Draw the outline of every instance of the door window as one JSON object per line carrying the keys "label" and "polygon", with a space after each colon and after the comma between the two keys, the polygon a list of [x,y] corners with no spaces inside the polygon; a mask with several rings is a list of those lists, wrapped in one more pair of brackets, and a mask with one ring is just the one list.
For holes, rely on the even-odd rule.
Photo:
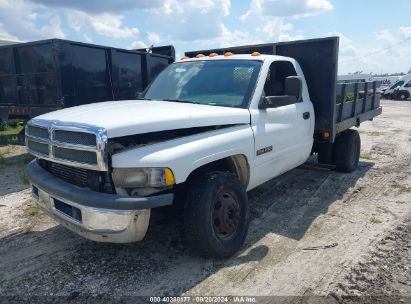
{"label": "door window", "polygon": [[287,61],[274,61],[270,66],[269,71],[267,75],[266,82],[264,86],[264,90],[265,96],[279,96],[284,95],[285,81],[288,76],[297,76],[295,69],[291,62]]}

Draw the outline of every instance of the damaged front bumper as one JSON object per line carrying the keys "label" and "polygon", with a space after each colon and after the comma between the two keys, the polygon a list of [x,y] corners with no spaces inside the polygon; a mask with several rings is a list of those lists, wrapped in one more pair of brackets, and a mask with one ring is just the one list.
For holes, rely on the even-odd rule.
{"label": "damaged front bumper", "polygon": [[156,207],[171,205],[173,200],[173,194],[165,194],[148,197],[127,197],[111,194],[97,192],[81,188],[68,183],[54,176],[45,170],[34,160],[27,165],[27,173],[32,186],[33,197],[37,200],[37,205],[50,216],[67,228],[88,239],[101,242],[126,243],[138,241],[144,238],[148,227],[150,215],[150,209]]}

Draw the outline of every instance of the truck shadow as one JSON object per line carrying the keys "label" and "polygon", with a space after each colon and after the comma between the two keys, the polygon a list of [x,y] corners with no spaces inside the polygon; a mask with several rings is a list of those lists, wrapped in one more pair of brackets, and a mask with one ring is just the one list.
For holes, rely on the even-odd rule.
{"label": "truck shadow", "polygon": [[[267,246],[258,244],[258,241],[268,234],[280,235],[288,239],[299,241],[309,229],[313,221],[321,215],[326,213],[331,205],[337,201],[365,175],[373,166],[373,162],[360,162],[358,170],[350,174],[343,174],[328,170],[300,167],[268,182],[249,193],[251,216],[250,232],[242,251],[237,255],[228,259],[214,260],[197,256],[190,251],[184,242],[182,218],[168,216],[161,210],[155,210],[152,216],[149,230],[143,242],[126,245],[104,244],[88,241],[58,226],[46,230],[10,236],[0,239],[0,256],[9,256],[0,263],[0,273],[6,273],[0,280],[0,290],[7,290],[11,294],[31,294],[56,293],[68,295],[88,296],[92,294],[103,294],[107,296],[140,295],[152,296],[167,295],[179,295],[191,289],[221,269],[263,260],[271,252]],[[280,242],[278,250],[282,250]]]}

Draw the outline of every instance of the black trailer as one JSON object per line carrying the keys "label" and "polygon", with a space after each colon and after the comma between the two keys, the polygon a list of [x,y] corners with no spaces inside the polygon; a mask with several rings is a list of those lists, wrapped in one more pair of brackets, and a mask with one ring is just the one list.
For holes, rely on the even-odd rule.
{"label": "black trailer", "polygon": [[0,122],[15,119],[28,119],[44,113],[62,108],[103,101],[133,99],[137,97],[139,92],[143,91],[148,84],[158,73],[175,60],[174,46],[155,47],[150,49],[128,50],[57,39],[40,41],[0,46]]}
{"label": "black trailer", "polygon": [[236,54],[249,54],[256,52],[263,54],[284,56],[296,59],[302,68],[307,84],[310,96],[315,112],[315,127],[313,152],[318,153],[320,162],[333,165],[335,149],[334,143],[337,136],[344,131],[354,126],[359,127],[360,123],[381,114],[380,99],[377,82],[370,82],[337,84],[338,54],[339,37],[334,37],[295,41],[252,45],[186,52],[186,56],[193,57],[199,54],[207,55],[211,53],[223,54],[229,52]]}

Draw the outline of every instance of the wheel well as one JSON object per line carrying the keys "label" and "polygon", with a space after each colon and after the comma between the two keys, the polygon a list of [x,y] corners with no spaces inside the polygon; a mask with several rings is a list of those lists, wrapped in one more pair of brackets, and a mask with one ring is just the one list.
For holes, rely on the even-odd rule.
{"label": "wheel well", "polygon": [[201,174],[204,174],[208,172],[217,171],[227,171],[232,173],[236,176],[246,189],[249,183],[250,175],[250,170],[248,162],[246,156],[239,154],[214,161],[210,163],[204,165],[198,168],[191,172],[186,181],[186,183],[191,183],[195,178]]}

